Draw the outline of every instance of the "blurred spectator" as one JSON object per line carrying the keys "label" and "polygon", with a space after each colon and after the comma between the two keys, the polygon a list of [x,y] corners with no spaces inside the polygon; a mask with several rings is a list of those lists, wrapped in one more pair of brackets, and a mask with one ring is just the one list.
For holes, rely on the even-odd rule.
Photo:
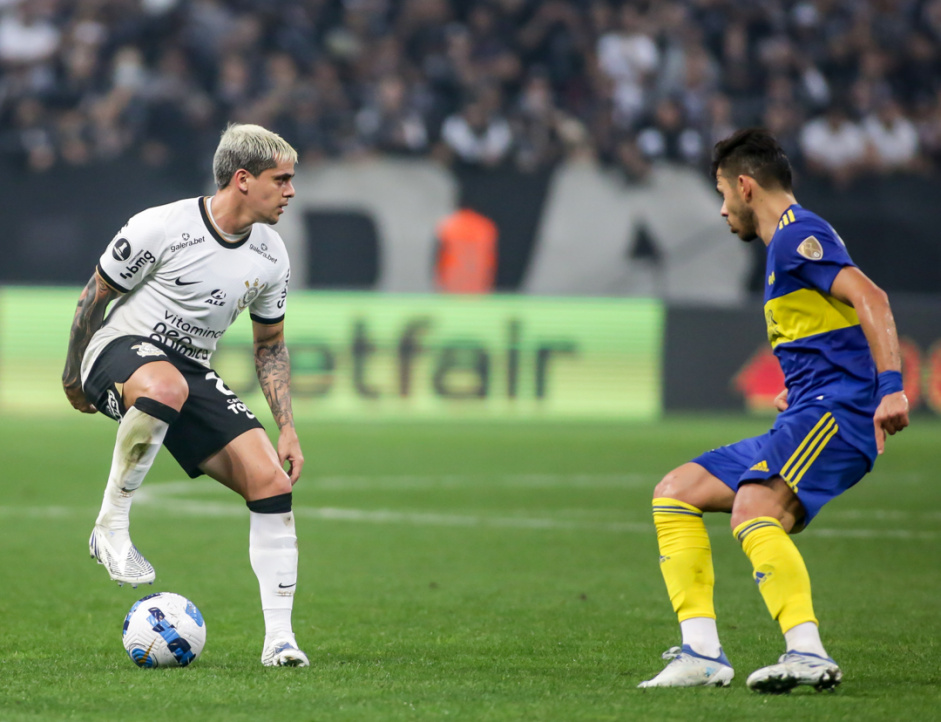
{"label": "blurred spectator", "polygon": [[[710,96],[704,128],[704,141],[706,145],[706,149],[710,154],[715,144],[731,135],[737,128],[734,121],[732,101],[727,96],[720,93]],[[767,127],[767,120],[764,125]]]}
{"label": "blurred spectator", "polygon": [[15,5],[0,17],[0,62],[7,66],[26,65],[35,66],[51,59],[60,46],[61,31],[53,24],[54,3],[43,0],[30,0]]}
{"label": "blurred spectator", "polygon": [[936,168],[941,164],[941,90],[936,97],[919,102],[916,118],[916,126],[919,138],[919,145],[923,153],[924,160]]}
{"label": "blurred spectator", "polygon": [[806,162],[807,168],[812,172],[829,178],[839,186],[845,186],[866,169],[869,156],[866,137],[859,125],[850,119],[842,104],[834,102],[823,116],[813,119],[805,124],[800,134],[800,147]]}
{"label": "blurred spectator", "polygon": [[409,107],[405,82],[398,76],[390,75],[380,79],[373,96],[356,116],[356,128],[368,148],[381,152],[392,154],[413,154],[425,152],[428,148],[428,137],[423,118],[415,109]]}
{"label": "blurred spectator", "polygon": [[792,103],[769,103],[762,118],[762,125],[775,135],[795,170],[801,170],[803,166],[803,156],[801,148],[801,137],[802,119],[799,113],[799,106]]}
{"label": "blurred spectator", "polygon": [[468,164],[489,167],[497,166],[507,158],[513,142],[513,138],[509,122],[503,117],[492,93],[477,93],[466,102],[460,112],[447,118],[442,126],[442,139],[447,150],[460,161]]}
{"label": "blurred spectator", "polygon": [[540,69],[536,69],[525,82],[516,107],[511,118],[511,126],[515,140],[515,156],[517,167],[526,172],[549,167],[567,156],[580,154],[584,150],[587,140],[587,130],[581,122],[558,107],[548,75]]}
{"label": "blurred spectator", "polygon": [[876,170],[886,173],[917,170],[922,166],[919,155],[918,134],[914,123],[904,116],[899,103],[890,97],[879,104],[876,111],[864,119],[862,127],[868,142],[872,148]]}
{"label": "blurred spectator", "polygon": [[647,96],[659,62],[659,53],[655,42],[645,29],[643,16],[634,5],[626,4],[621,8],[616,29],[607,32],[598,39],[596,51],[600,68],[614,83],[613,100],[617,123],[623,127],[629,127],[642,115],[647,105]]}
{"label": "blurred spectator", "polygon": [[697,130],[686,123],[680,105],[672,98],[664,98],[657,103],[652,124],[642,129],[637,137],[637,145],[647,162],[663,161],[693,165],[698,165],[704,158],[704,147],[702,135]]}

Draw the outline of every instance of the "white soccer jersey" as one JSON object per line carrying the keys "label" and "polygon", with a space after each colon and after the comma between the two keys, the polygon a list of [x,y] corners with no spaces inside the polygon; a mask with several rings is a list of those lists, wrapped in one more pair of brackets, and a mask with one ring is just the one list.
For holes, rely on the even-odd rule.
{"label": "white soccer jersey", "polygon": [[234,243],[225,240],[213,223],[207,210],[208,197],[188,199],[146,210],[132,217],[114,238],[98,262],[97,271],[107,283],[125,294],[114,303],[102,326],[91,340],[82,361],[82,378],[84,383],[98,354],[115,338],[128,335],[149,337],[208,367],[219,338],[245,308],[254,321],[271,324],[283,320],[290,273],[289,261],[283,240],[269,225],[255,224],[248,236]]}

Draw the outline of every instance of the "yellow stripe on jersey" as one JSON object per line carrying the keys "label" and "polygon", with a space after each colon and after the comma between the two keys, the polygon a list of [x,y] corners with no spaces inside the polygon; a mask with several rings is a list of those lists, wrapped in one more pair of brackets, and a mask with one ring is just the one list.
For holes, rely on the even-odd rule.
{"label": "yellow stripe on jersey", "polygon": [[777,227],[779,230],[786,226],[795,221],[793,210],[788,210],[781,218]]}
{"label": "yellow stripe on jersey", "polygon": [[781,470],[781,475],[792,489],[796,491],[798,484],[806,472],[839,429],[836,419],[830,412],[826,412],[798,446]]}
{"label": "yellow stripe on jersey", "polygon": [[773,348],[780,344],[818,334],[859,325],[858,315],[852,307],[823,292],[810,289],[800,289],[793,292],[767,301],[764,308],[767,327],[768,338]]}

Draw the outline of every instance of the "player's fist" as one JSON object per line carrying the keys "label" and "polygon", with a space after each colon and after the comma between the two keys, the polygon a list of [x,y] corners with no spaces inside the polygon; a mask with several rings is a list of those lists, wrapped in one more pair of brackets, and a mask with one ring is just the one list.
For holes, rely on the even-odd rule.
{"label": "player's fist", "polygon": [[874,415],[874,421],[878,454],[884,452],[886,434],[893,435],[909,425],[909,403],[904,391],[887,394],[883,397]]}
{"label": "player's fist", "polygon": [[88,402],[85,396],[80,384],[72,384],[63,382],[63,387],[66,395],[69,401],[74,408],[84,413],[96,413],[96,408]]}

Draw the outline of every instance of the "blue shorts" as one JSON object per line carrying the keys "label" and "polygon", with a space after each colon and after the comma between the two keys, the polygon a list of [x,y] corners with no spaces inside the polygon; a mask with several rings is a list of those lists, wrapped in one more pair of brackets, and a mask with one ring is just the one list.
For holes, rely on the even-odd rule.
{"label": "blue shorts", "polygon": [[735,491],[744,483],[781,476],[798,497],[805,511],[803,526],[807,526],[825,504],[856,484],[872,468],[872,459],[845,440],[847,425],[868,424],[869,433],[874,433],[871,419],[858,414],[844,414],[824,406],[810,405],[782,413],[769,433],[708,451],[692,460],[703,467]]}

